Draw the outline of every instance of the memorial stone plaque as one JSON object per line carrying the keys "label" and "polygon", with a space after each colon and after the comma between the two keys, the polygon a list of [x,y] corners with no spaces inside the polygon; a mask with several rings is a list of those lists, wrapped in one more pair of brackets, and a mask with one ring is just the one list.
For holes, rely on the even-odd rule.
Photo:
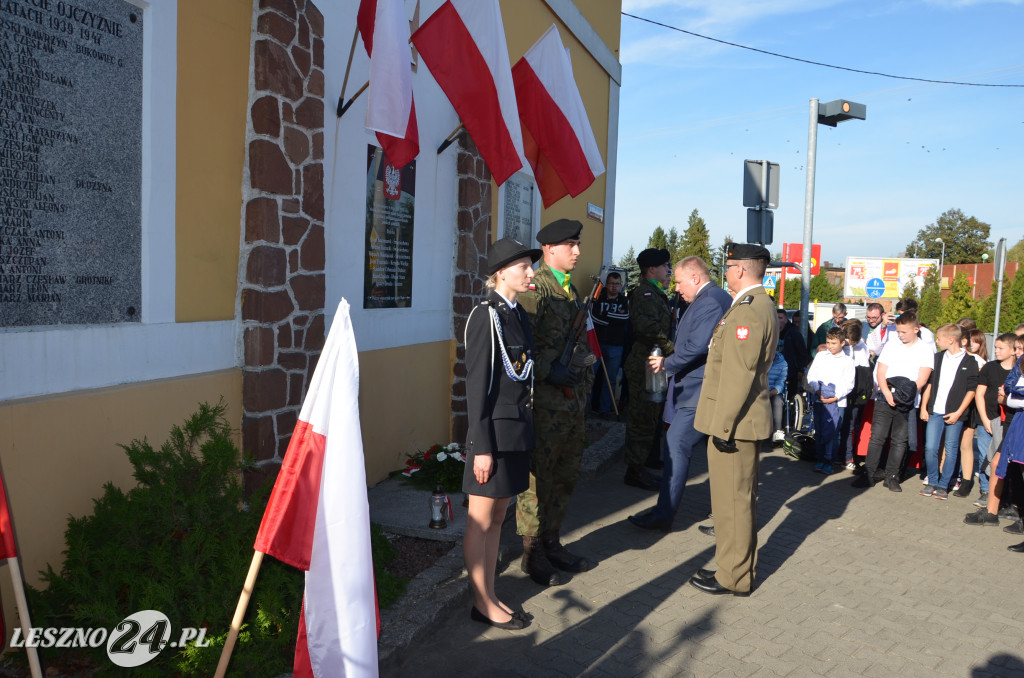
{"label": "memorial stone plaque", "polygon": [[504,196],[502,237],[513,238],[525,244],[533,243],[534,201],[534,181],[530,176],[523,174],[514,174],[503,184]]}
{"label": "memorial stone plaque", "polygon": [[141,175],[143,12],[139,7],[123,0],[0,0],[0,327],[138,322],[141,314]]}

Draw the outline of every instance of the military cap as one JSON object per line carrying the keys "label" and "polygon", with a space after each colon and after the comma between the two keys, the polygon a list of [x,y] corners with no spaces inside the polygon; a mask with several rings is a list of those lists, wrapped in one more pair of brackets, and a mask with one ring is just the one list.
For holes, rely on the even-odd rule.
{"label": "military cap", "polygon": [[670,262],[670,252],[666,249],[649,248],[642,251],[637,257],[637,261],[638,265],[641,270],[651,267],[659,266]]}
{"label": "military cap", "polygon": [[767,261],[771,259],[769,251],[762,246],[756,244],[736,243],[729,243],[727,251],[726,258],[736,260],[753,260],[762,259]]}
{"label": "military cap", "polygon": [[536,239],[540,244],[557,244],[570,239],[578,239],[582,230],[582,223],[576,220],[564,219],[559,219],[543,227],[537,234]]}
{"label": "military cap", "polygon": [[537,249],[530,249],[525,245],[512,238],[503,238],[491,244],[488,254],[487,265],[488,274],[492,275],[506,265],[521,258],[528,257],[535,263],[541,256],[541,251]]}

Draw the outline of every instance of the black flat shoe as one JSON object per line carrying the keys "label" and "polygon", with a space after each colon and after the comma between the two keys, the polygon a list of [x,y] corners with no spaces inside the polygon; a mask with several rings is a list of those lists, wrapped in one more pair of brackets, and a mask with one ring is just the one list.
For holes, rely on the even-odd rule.
{"label": "black flat shoe", "polygon": [[697,570],[696,576],[706,580],[715,578],[715,571],[703,568]]}
{"label": "black flat shoe", "polygon": [[637,527],[648,530],[659,530],[666,533],[671,531],[672,522],[667,520],[660,520],[653,517],[650,511],[640,514],[628,516],[628,521]]}
{"label": "black flat shoe", "polygon": [[504,622],[496,622],[483,615],[475,606],[471,608],[471,620],[488,625],[492,627],[504,630],[520,630],[526,627],[528,620],[517,612],[512,613],[510,621]]}
{"label": "black flat shoe", "polygon": [[1017,553],[1024,553],[1024,542],[1014,545],[1008,546],[1006,550]]}
{"label": "black flat shoe", "polygon": [[701,525],[703,526],[698,526],[698,529],[701,533],[711,537],[715,537],[715,530],[714,526],[705,526]]}
{"label": "black flat shoe", "polygon": [[706,578],[702,577],[698,575],[691,577],[689,581],[691,585],[703,592],[715,595],[722,595],[729,594],[740,597],[748,597],[751,592],[739,592],[726,588],[719,583],[715,577]]}

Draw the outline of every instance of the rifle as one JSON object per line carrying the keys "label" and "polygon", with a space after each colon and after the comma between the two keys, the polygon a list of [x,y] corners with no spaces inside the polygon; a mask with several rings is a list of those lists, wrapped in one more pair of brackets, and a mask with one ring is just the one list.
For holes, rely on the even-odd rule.
{"label": "rifle", "polygon": [[[591,276],[594,283],[593,289],[575,315],[572,322],[567,342],[561,354],[559,362],[568,368],[572,367],[571,361],[575,347],[581,337],[586,331],[586,322],[595,299],[599,297],[604,286],[599,276]],[[562,390],[568,400],[575,397],[572,388],[563,386]]]}

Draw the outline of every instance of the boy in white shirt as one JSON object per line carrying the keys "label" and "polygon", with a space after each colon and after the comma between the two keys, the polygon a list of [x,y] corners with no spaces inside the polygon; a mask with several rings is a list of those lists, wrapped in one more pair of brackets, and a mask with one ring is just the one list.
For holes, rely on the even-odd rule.
{"label": "boy in white shirt", "polygon": [[[929,483],[921,490],[921,495],[946,500],[948,487],[958,456],[964,414],[974,398],[978,382],[978,364],[964,349],[961,342],[962,330],[958,325],[948,324],[939,327],[936,332],[936,346],[942,351],[934,356],[933,369],[922,399],[925,406],[920,409],[920,418],[926,422],[926,441],[925,456]],[[940,440],[945,435],[945,458],[940,474],[938,455]]]}
{"label": "boy in white shirt", "polygon": [[814,412],[817,461],[814,471],[828,475],[833,472],[835,464],[842,464],[840,445],[842,422],[846,406],[846,396],[852,391],[854,384],[854,362],[843,351],[844,330],[839,325],[827,330],[824,350],[817,353],[807,374],[808,389],[817,395],[814,402]]}
{"label": "boy in white shirt", "polygon": [[878,388],[872,420],[871,437],[866,457],[865,474],[855,480],[852,486],[864,488],[873,487],[876,482],[875,477],[886,438],[890,440],[890,449],[885,471],[884,486],[894,492],[902,492],[899,482],[899,468],[907,448],[908,425],[906,414],[917,406],[921,389],[927,384],[932,371],[934,354],[930,346],[918,337],[919,324],[916,313],[908,310],[896,318],[895,327],[898,341],[886,341],[876,365],[876,380]]}

